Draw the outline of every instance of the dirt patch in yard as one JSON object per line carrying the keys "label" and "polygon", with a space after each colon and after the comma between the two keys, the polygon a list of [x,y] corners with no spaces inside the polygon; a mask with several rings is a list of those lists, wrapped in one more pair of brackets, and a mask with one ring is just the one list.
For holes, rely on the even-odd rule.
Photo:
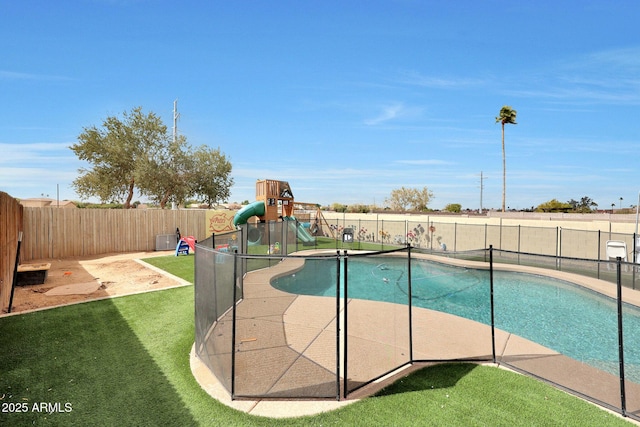
{"label": "dirt patch in yard", "polygon": [[12,313],[21,312],[111,297],[179,286],[186,284],[183,280],[168,275],[138,261],[150,257],[171,255],[174,251],[140,252],[121,254],[113,254],[82,258],[75,258],[60,260],[33,260],[27,264],[51,264],[44,284],[16,286],[14,293]]}

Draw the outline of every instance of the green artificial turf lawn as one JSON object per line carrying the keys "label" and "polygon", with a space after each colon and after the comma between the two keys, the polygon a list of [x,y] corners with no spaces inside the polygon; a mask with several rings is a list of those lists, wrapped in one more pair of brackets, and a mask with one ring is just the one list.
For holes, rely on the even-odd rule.
{"label": "green artificial turf lawn", "polygon": [[[2,349],[0,353],[0,403],[6,408],[26,407],[26,412],[0,413],[0,425],[159,426],[316,426],[338,425],[359,426],[425,426],[429,425],[500,426],[526,425],[605,426],[630,425],[625,421],[592,405],[531,378],[496,368],[465,363],[445,364],[423,369],[404,378],[374,396],[332,412],[295,419],[272,419],[252,416],[229,408],[210,398],[195,381],[189,368],[189,353],[194,339],[193,286],[75,305],[21,315],[0,318]],[[178,257],[180,263],[188,263],[187,257]],[[42,401],[47,407],[44,413],[33,409],[43,408]]]}
{"label": "green artificial turf lawn", "polygon": [[182,255],[178,256],[172,255],[165,256],[144,258],[143,261],[168,272],[189,282],[194,283],[194,265],[195,255]]}

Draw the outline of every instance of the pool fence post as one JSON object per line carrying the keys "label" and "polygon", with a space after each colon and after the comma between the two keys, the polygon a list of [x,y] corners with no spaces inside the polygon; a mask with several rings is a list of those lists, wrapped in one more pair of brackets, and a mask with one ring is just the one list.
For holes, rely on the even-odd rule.
{"label": "pool fence post", "polygon": [[601,249],[601,230],[598,230],[598,240],[597,238],[598,243],[598,247],[597,251],[598,255],[597,260],[598,258],[597,269],[597,277],[599,280],[600,276],[600,268],[601,252],[600,247]]}
{"label": "pool fence post", "polygon": [[521,243],[521,226],[522,225],[518,224],[518,240],[517,244],[518,258],[518,263],[516,264],[520,265],[520,261]]}
{"label": "pool fence post", "polygon": [[[484,247],[486,248],[487,246],[488,230],[488,226],[486,222],[484,225]],[[485,255],[484,260],[486,263],[486,250],[484,251]]]}
{"label": "pool fence post", "polygon": [[[213,258],[213,262],[210,266],[210,270],[212,270],[212,276],[211,280],[213,287],[213,294],[217,296],[216,281],[216,265],[215,267],[216,261],[215,263],[216,257],[215,252],[214,253]],[[211,248],[215,251],[215,233],[211,232],[212,244]],[[194,269],[198,267],[197,266],[197,263],[194,259]],[[195,255],[196,259],[198,257],[199,253]],[[218,316],[217,311],[216,313],[216,319]],[[195,273],[195,269],[194,272],[197,278],[197,273]],[[194,277],[194,282],[195,282],[195,278]]]}
{"label": "pool fence post", "polygon": [[232,320],[231,355],[231,399],[234,400],[235,396],[235,349],[237,313],[236,310],[237,304],[237,288],[236,284],[237,278],[237,259],[238,255],[237,250],[234,253],[233,266],[234,264],[233,285]]}
{"label": "pool fence post", "polygon": [[490,300],[491,322],[492,350],[492,361],[495,365],[496,361],[495,338],[494,306],[494,280],[493,257],[493,245],[489,245],[489,257],[490,269],[489,267],[490,275]]}
{"label": "pool fence post", "polygon": [[635,285],[638,260],[637,256],[638,250],[637,230],[633,235],[633,262],[634,266],[632,268],[632,289],[636,289]]}
{"label": "pool fence post", "polygon": [[457,244],[456,246],[457,238],[457,222],[454,222],[454,228],[453,245],[453,251],[456,252]]}
{"label": "pool fence post", "polygon": [[616,258],[617,268],[617,296],[618,326],[619,360],[620,395],[621,399],[621,412],[623,416],[626,416],[626,404],[625,381],[624,365],[623,324],[622,299],[622,288],[621,265],[622,260],[621,256]]}
{"label": "pool fence post", "polygon": [[408,306],[409,310],[408,314],[409,342],[409,359],[410,363],[413,363],[413,340],[412,317],[412,287],[411,264],[411,245],[407,243],[408,255],[407,259],[408,277]]}
{"label": "pool fence post", "polygon": [[[340,389],[340,273],[341,275],[340,266],[340,251],[337,249],[336,260],[336,328],[336,398],[339,402],[341,396]],[[346,382],[346,376],[345,379]],[[346,384],[345,387],[346,390]]]}
{"label": "pool fence post", "polygon": [[557,228],[556,226],[556,240],[557,244],[556,251],[556,268],[561,271],[561,262],[562,252],[561,248],[562,242],[562,228],[558,226]]}
{"label": "pool fence post", "polygon": [[[267,254],[271,244],[271,240],[270,225],[271,221],[264,220],[266,221],[262,222],[259,222],[255,225],[262,225],[262,232],[263,239],[265,238],[266,236],[266,244]],[[271,265],[271,259],[268,259],[269,263],[268,262],[269,268]],[[264,240],[260,242],[264,245]],[[296,230],[296,238],[297,236],[297,228]]]}
{"label": "pool fence post", "polygon": [[[344,285],[344,303],[343,314],[344,318],[343,325],[343,338],[344,342],[343,349],[343,361],[344,371],[343,375],[344,381],[344,386],[343,395],[346,400],[348,393],[348,339],[348,324],[349,320],[348,315],[348,254],[346,249],[343,251],[344,255],[343,287]],[[339,289],[340,277],[340,270],[338,266],[338,287]],[[339,328],[339,319],[337,319],[338,323],[338,330]],[[338,263],[340,260],[338,256]]]}
{"label": "pool fence post", "polygon": [[435,230],[435,227],[433,226],[433,222],[430,222],[429,225],[429,231],[430,233],[429,238],[429,242],[430,246],[429,249],[431,253],[433,250],[433,238]]}
{"label": "pool fence post", "polygon": [[[242,254],[246,254],[248,251],[248,224],[246,228],[246,234],[245,232],[245,228],[242,227],[238,229],[239,237],[238,239],[239,243],[239,252]],[[247,258],[242,258],[241,263],[241,270],[243,275],[246,273],[248,260]]]}
{"label": "pool fence post", "polygon": [[404,240],[406,244],[410,244],[408,242],[408,234],[409,224],[408,220],[405,220],[404,235]]}

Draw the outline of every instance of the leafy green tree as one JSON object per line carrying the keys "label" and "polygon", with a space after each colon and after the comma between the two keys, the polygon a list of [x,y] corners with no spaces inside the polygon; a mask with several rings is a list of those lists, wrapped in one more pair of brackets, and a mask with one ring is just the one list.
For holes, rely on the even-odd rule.
{"label": "leafy green tree", "polygon": [[179,136],[175,141],[152,147],[146,159],[141,162],[137,174],[137,181],[140,192],[148,197],[154,203],[159,205],[161,209],[165,208],[168,202],[174,202],[179,205],[184,203],[191,193],[190,180],[190,175],[193,168],[193,160],[190,155],[186,140],[183,136]]}
{"label": "leafy green tree", "polygon": [[346,212],[348,207],[349,206],[338,203],[333,203],[331,206],[331,210],[332,210],[336,212]]}
{"label": "leafy green tree", "polygon": [[426,211],[430,202],[433,197],[433,192],[429,191],[427,187],[423,187],[422,189],[415,189],[413,201],[412,205],[414,210],[421,212]]}
{"label": "leafy green tree", "polygon": [[123,119],[108,116],[100,130],[94,126],[86,128],[78,138],[79,142],[71,147],[79,158],[93,164],[92,169],[80,169],[80,175],[73,184],[80,195],[86,197],[97,196],[103,201],[115,201],[127,196],[123,208],[129,208],[136,189],[163,209],[169,201],[182,205],[188,198],[198,198],[210,206],[228,198],[233,181],[230,177],[231,164],[220,150],[202,146],[194,150],[188,145],[185,136],[170,137],[163,122],[153,112],[145,115],[139,107],[124,115]]}
{"label": "leafy green tree", "polygon": [[561,202],[556,199],[551,200],[537,206],[535,210],[537,212],[568,212],[572,210],[571,204]]}
{"label": "leafy green tree", "polygon": [[384,201],[389,204],[393,210],[402,211],[412,210],[415,211],[425,211],[428,205],[433,197],[433,193],[426,187],[420,190],[420,189],[400,187],[402,188],[392,190],[390,197]]}
{"label": "leafy green tree", "polygon": [[392,210],[399,211],[407,211],[411,204],[412,194],[413,189],[402,187],[400,189],[396,189],[392,190],[390,197],[387,199],[385,199],[385,203],[389,204]]}
{"label": "leafy green tree", "polygon": [[568,202],[571,206],[574,211],[582,213],[588,213],[592,212],[595,207],[599,206],[590,198],[585,196],[580,199],[580,201],[575,201],[577,200],[572,199]]}
{"label": "leafy green tree", "polygon": [[359,204],[355,204],[353,205],[349,205],[347,209],[347,212],[352,213],[369,213],[371,208],[367,205]]}
{"label": "leafy green tree", "polygon": [[78,137],[78,142],[69,148],[82,160],[92,164],[92,169],[81,168],[79,172],[80,176],[74,180],[72,185],[81,197],[97,197],[103,202],[114,202],[126,198],[122,208],[128,209],[133,198],[136,185],[136,180],[142,164],[147,161],[149,153],[159,146],[165,143],[167,129],[159,117],[152,113],[144,114],[139,106],[129,113],[125,112],[122,119],[115,117],[109,117],[102,123],[102,129],[94,126],[86,127]]}
{"label": "leafy green tree", "polygon": [[453,213],[457,213],[461,212],[462,208],[461,204],[454,203],[452,204],[448,204],[444,209],[445,211]]}
{"label": "leafy green tree", "polygon": [[581,200],[581,206],[584,208],[588,208],[589,212],[590,211],[597,208],[598,206],[598,204],[594,201],[588,197],[583,197]]}
{"label": "leafy green tree", "polygon": [[502,212],[505,212],[506,206],[506,158],[504,136],[504,132],[505,124],[516,124],[516,118],[517,112],[510,107],[505,105],[501,109],[498,117],[496,117],[496,123],[501,123],[502,131],[502,149],[503,171],[503,180],[502,203]]}
{"label": "leafy green tree", "polygon": [[227,200],[230,195],[230,188],[233,184],[233,179],[229,176],[233,167],[219,148],[213,149],[203,145],[196,149],[192,154],[192,169],[190,175],[190,186],[191,190],[190,194],[205,203],[211,208],[215,204]]}

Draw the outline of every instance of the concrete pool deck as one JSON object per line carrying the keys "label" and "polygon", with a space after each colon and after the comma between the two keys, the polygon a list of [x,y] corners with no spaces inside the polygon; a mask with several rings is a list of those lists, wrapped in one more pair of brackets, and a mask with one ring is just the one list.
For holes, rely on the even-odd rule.
{"label": "concrete pool deck", "polygon": [[[289,370],[287,361],[291,354],[302,355],[320,368],[335,371],[336,346],[335,341],[337,324],[343,332],[342,316],[336,317],[336,298],[309,296],[293,296],[273,288],[269,283],[273,278],[296,271],[305,263],[303,258],[288,258],[273,267],[247,273],[244,282],[244,297],[237,307],[238,319],[251,320],[251,327],[238,326],[238,341],[245,339],[236,351],[238,360],[250,353],[280,346],[284,348],[268,365],[272,370],[282,359],[283,373],[281,383],[268,384],[275,389],[286,389],[295,385],[295,378],[285,378],[284,371]],[[617,377],[522,338],[496,329],[495,334],[496,365],[527,372],[615,408],[620,406],[620,385]],[[392,330],[396,333],[389,337],[380,333],[390,323],[397,322],[401,324],[408,319],[406,307],[389,303],[350,299],[348,303],[349,317],[349,359],[358,361],[357,366],[349,371],[349,381],[368,380],[378,366],[384,373],[407,360],[408,331],[401,327]],[[427,309],[415,308],[412,313],[413,327],[413,360],[492,360],[491,327],[474,321]],[[228,391],[196,355],[194,346],[191,352],[191,369],[198,382],[211,396],[227,406],[253,415],[277,418],[310,415],[337,409],[371,395],[409,373],[434,363],[422,362],[414,363],[360,389],[344,400],[298,399],[232,399]],[[570,281],[615,297],[615,286],[610,283],[573,274],[514,265],[501,265],[500,269],[540,274]],[[627,413],[640,414],[640,386],[627,382]],[[487,268],[486,264],[432,256],[423,256],[435,261],[473,268]],[[625,289],[622,296],[625,300],[640,305],[640,292]],[[279,317],[283,328],[273,328],[273,316]],[[256,370],[246,376],[260,375]],[[249,367],[248,358],[242,366]]]}

